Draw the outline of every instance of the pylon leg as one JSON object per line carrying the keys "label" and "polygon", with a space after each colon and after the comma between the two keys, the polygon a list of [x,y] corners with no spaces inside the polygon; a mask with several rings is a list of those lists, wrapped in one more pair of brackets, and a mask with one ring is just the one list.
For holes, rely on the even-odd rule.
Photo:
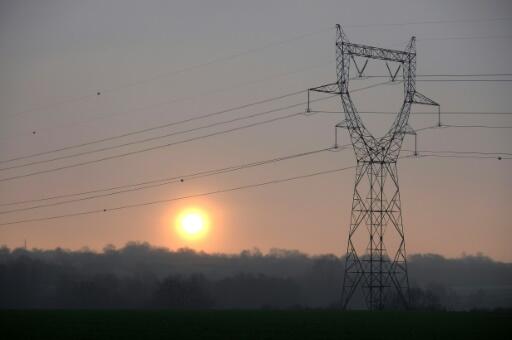
{"label": "pylon leg", "polygon": [[[408,295],[409,287],[407,271],[405,244],[401,213],[400,198],[396,163],[372,162],[359,162],[357,166],[347,248],[342,295],[342,307],[347,308],[352,297],[357,290],[361,289],[367,308],[371,310],[379,310],[392,305],[398,299],[403,305],[408,306]],[[394,245],[390,251],[393,257],[389,256],[384,240],[386,230],[390,235]]]}

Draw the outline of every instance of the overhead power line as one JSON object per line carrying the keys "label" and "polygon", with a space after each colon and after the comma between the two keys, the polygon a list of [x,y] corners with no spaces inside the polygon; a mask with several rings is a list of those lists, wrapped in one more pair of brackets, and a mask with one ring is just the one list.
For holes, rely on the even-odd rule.
{"label": "overhead power line", "polygon": [[[0,211],[1,214],[30,210],[99,198],[111,196],[124,193],[149,189],[175,183],[181,182],[228,173],[254,167],[277,163],[282,161],[309,156],[334,149],[332,146],[320,149],[259,161],[232,166],[216,169],[197,172],[193,173],[147,181],[140,182],[105,188],[60,195],[49,196],[41,198],[4,203],[0,203],[0,206],[8,206],[49,201],[57,199],[76,197],[92,194],[94,195],[85,197],[72,199],[22,208]],[[417,150],[403,149],[403,151],[425,155],[425,153],[433,156],[438,154],[471,156],[478,155],[493,156],[485,158],[503,158],[507,156],[512,156],[512,153],[506,152],[492,152],[470,151],[448,150]],[[344,150],[352,144],[344,144],[336,147],[336,151]]]}
{"label": "overhead power line", "polygon": [[419,77],[501,77],[512,76],[512,73],[477,73],[463,74],[459,74],[453,73],[455,74],[420,74],[416,76]]}
{"label": "overhead power line", "polygon": [[431,153],[433,154],[420,154],[416,156],[420,158],[425,157],[446,158],[450,158],[471,159],[488,159],[507,160],[512,160],[512,157],[500,156],[494,156],[474,155],[455,155],[437,154]]}
{"label": "overhead power line", "polygon": [[320,171],[303,175],[257,183],[239,186],[226,189],[222,189],[198,194],[189,195],[166,199],[137,203],[114,207],[112,208],[96,209],[73,213],[38,218],[17,220],[1,223],[0,226],[2,226],[39,221],[53,220],[68,217],[80,216],[106,212],[115,211],[132,208],[152,205],[165,203],[192,198],[216,195],[217,194],[231,192],[258,187],[304,179],[316,176],[335,173],[354,168],[356,166],[350,166],[346,167],[329,170]]}
{"label": "overhead power line", "polygon": [[[16,220],[0,223],[0,226],[12,225],[32,222],[36,222],[60,219],[70,217],[75,217],[121,210],[166,203],[192,198],[202,197],[248,189],[253,188],[282,183],[324,175],[331,174],[347,170],[356,168],[356,165],[328,170],[322,171],[291,177],[263,182],[239,186],[226,189],[222,189],[196,194],[189,195],[166,199],[130,204],[115,207],[111,208],[95,209],[72,213],[43,217],[39,218],[23,219]],[[496,157],[466,156],[451,156],[445,155],[445,158],[485,159],[490,158],[496,159]],[[420,155],[416,156],[410,155],[400,157],[400,159],[416,159],[427,157],[440,157],[444,155]],[[512,157],[508,158],[502,158],[508,160],[512,159]]]}
{"label": "overhead power line", "polygon": [[[512,112],[471,112],[455,111],[451,111],[445,112],[441,111],[441,115],[479,115],[483,116],[492,115],[512,115]],[[361,114],[396,115],[398,112],[389,111],[357,111]],[[346,113],[343,111],[336,111],[316,110],[312,110],[309,112],[316,113],[342,114]],[[436,111],[429,112],[411,112],[411,115],[437,115],[440,113]]]}
{"label": "overhead power line", "polygon": [[[163,78],[212,65],[221,62],[229,61],[240,57],[275,47],[280,46],[328,31],[334,29],[334,27],[328,27],[313,31],[283,39],[278,41],[271,42],[252,48],[217,58],[201,63],[175,70],[156,74],[150,77],[107,89],[99,89],[93,93],[77,96],[73,96],[34,107],[29,109],[7,114],[7,116],[11,116],[25,114],[50,108],[59,106],[70,103],[88,100],[103,94],[115,92],[124,89],[142,85]],[[374,27],[420,25],[453,23],[478,22],[507,21],[512,20],[510,17],[504,17],[502,18],[476,19],[444,20],[432,20],[412,22],[396,23],[355,24],[345,26],[354,28],[363,27]],[[471,37],[463,37],[467,39]]]}
{"label": "overhead power line", "polygon": [[275,101],[300,94],[305,92],[304,90],[300,90],[269,98],[264,99],[241,105],[217,111],[199,115],[193,117],[158,125],[147,128],[136,130],[113,136],[94,140],[82,143],[67,146],[50,150],[3,160],[0,160],[0,163],[5,163],[44,155],[57,152],[78,148],[91,145],[113,140],[144,133],[166,128],[203,119],[208,118],[226,113],[243,109]]}
{"label": "overhead power line", "polygon": [[436,24],[461,23],[489,22],[496,21],[508,21],[512,20],[512,17],[500,17],[502,18],[474,19],[470,19],[448,20],[431,20],[410,22],[396,23],[380,23],[364,24],[360,24],[344,25],[344,27],[358,28],[359,27],[374,27],[397,26],[421,25]]}
{"label": "overhead power line", "polygon": [[[303,72],[310,69],[328,66],[328,65],[333,63],[333,61],[328,61],[323,63],[309,66],[267,76],[261,78],[244,81],[233,84],[226,87],[208,90],[192,96],[176,97],[153,103],[132,108],[126,110],[104,113],[79,122],[74,122],[59,124],[52,124],[51,126],[42,128],[32,129],[27,128],[29,132],[28,134],[32,135],[36,130],[39,135],[42,131],[53,130],[57,128],[67,128],[71,126],[77,126],[84,125],[93,121],[102,120],[111,117],[132,112],[140,112],[170,104],[182,101],[187,101],[195,99],[199,97],[203,98],[209,95],[225,92],[232,89],[238,89],[242,87],[262,82]],[[21,133],[16,134],[21,136]]]}
{"label": "overhead power line", "polygon": [[[476,77],[474,78],[483,77],[507,77],[512,76],[512,73],[464,73],[466,74],[455,73],[441,74],[443,73],[431,74],[417,74],[416,76],[417,78],[440,77],[464,77],[462,78],[471,77]],[[355,79],[376,78],[390,78],[389,74],[382,74],[380,75],[364,75]],[[419,79],[415,80],[419,82]]]}
{"label": "overhead power line", "polygon": [[211,170],[203,171],[177,176],[125,185],[76,193],[62,195],[50,196],[38,199],[20,201],[0,204],[0,206],[6,206],[40,202],[63,198],[82,196],[88,194],[93,194],[95,195],[85,197],[69,199],[62,201],[48,203],[27,207],[0,211],[0,214],[4,214],[29,210],[54,206],[70,203],[84,201],[104,197],[112,196],[124,193],[150,189],[174,183],[181,182],[228,173],[269,164],[274,164],[283,161],[309,156],[327,151],[332,149],[332,147],[329,147],[320,149],[259,161]]}
{"label": "overhead power line", "polygon": [[[108,192],[126,188],[130,188],[158,183],[175,181],[192,177],[208,174],[219,171],[223,171],[228,169],[237,168],[239,167],[231,167],[218,170],[213,170],[187,175],[178,176],[169,178],[160,179],[128,184],[119,186],[110,187],[99,189],[79,192],[68,194],[49,196],[38,199],[23,200],[19,201],[4,203],[0,203],[0,206],[8,206],[39,202],[65,198],[74,197],[90,194],[94,194],[102,192]],[[339,151],[344,149],[351,144],[348,144],[335,146],[334,148],[327,148],[324,150],[332,150]],[[418,132],[425,130],[440,128],[436,125],[434,126],[429,126],[417,129]],[[304,155],[302,154],[301,154],[281,158],[284,159],[293,158],[297,156]],[[273,159],[274,160],[254,163],[255,164],[263,164],[277,160]]]}
{"label": "overhead power line", "polygon": [[433,41],[454,40],[467,40],[488,39],[511,39],[512,35],[485,35],[481,36],[462,36],[440,37],[428,37],[422,38],[420,37],[416,40],[421,41]]}
{"label": "overhead power line", "polygon": [[[281,120],[305,114],[301,111],[280,117],[266,120],[208,134],[164,144],[133,151],[123,153],[73,164],[34,172],[27,174],[5,178],[1,178],[0,182],[2,181],[14,179],[71,168],[123,157],[173,146],[228,133]],[[57,157],[47,160],[43,160],[15,166],[4,168],[0,170],[5,170],[23,167],[65,159],[72,158],[89,154],[141,143],[162,138],[206,128],[225,124],[244,119],[252,118],[259,116],[305,105],[305,102],[281,108],[262,112],[245,117],[236,118],[228,121],[220,122],[196,128],[147,139],[140,141],[131,142],[95,150],[87,151],[75,154]],[[318,100],[324,100],[329,98],[321,98]]]}
{"label": "overhead power line", "polygon": [[[482,35],[460,36],[454,36],[432,37],[417,37],[417,41],[421,42],[428,41],[446,41],[461,40],[465,40],[496,39],[512,39],[512,35],[504,35],[499,34],[495,35]],[[396,46],[403,45],[402,43],[396,43],[391,46]]]}
{"label": "overhead power line", "polygon": [[[4,163],[27,159],[48,154],[87,146],[100,143],[157,130],[206,118],[257,105],[282,99],[302,93],[304,91],[297,91],[278,96],[223,110],[205,114],[178,121],[171,122],[125,133],[114,136],[98,139],[92,141],[76,144],[54,149],[22,156],[1,160],[0,163]],[[440,77],[445,76],[459,76],[463,77],[468,76],[510,76],[511,74],[503,74],[492,73],[488,74],[465,74],[449,75],[435,74],[418,75],[418,77],[431,77],[436,76]],[[389,78],[389,75],[370,75],[362,77],[354,77],[352,80],[371,78]],[[487,79],[481,80],[442,80],[422,80],[426,81],[496,81]],[[154,106],[154,104],[137,108],[140,110]],[[156,104],[168,103],[176,101],[176,97],[175,99]],[[298,71],[294,71],[292,72],[288,72],[285,74],[295,73]],[[498,81],[512,81],[508,79],[506,80],[495,80]]]}
{"label": "overhead power line", "polygon": [[477,128],[496,129],[511,129],[512,127],[512,126],[498,126],[480,125],[456,125],[444,124],[441,126],[451,128]]}
{"label": "overhead power line", "polygon": [[[217,132],[203,136],[200,136],[184,140],[135,151],[125,153],[102,158],[64,166],[50,169],[43,170],[21,175],[0,179],[0,182],[51,172],[103,161],[111,159],[123,157],[160,148],[183,143],[229,132],[282,119],[289,118],[296,115],[302,114],[302,112],[282,117],[280,117],[266,121],[255,123],[240,127],[223,131]],[[99,150],[88,151],[74,155],[68,155],[49,160],[38,161],[13,167],[4,168],[0,170],[4,170],[36,164],[49,162],[60,159],[75,157],[89,153],[98,152],[110,149],[148,141],[148,139],[144,140],[135,142],[126,143],[122,145],[104,148]],[[501,128],[511,128],[509,127],[490,126],[476,125],[443,125],[443,127],[470,127]],[[353,90],[352,92],[364,90],[392,82],[390,81],[374,84],[361,88]],[[286,107],[285,109],[291,108],[295,106],[303,105],[306,103],[302,103]],[[150,138],[150,140],[167,137],[168,135]],[[309,101],[311,102],[331,98],[333,96]],[[228,123],[234,121],[231,120],[227,122],[214,123],[215,125]],[[279,110],[272,110],[269,112],[274,112]],[[268,112],[258,113],[259,114],[264,114]],[[201,128],[205,128],[210,126],[200,127]],[[181,134],[185,132],[177,132]],[[302,92],[301,90],[296,93]],[[395,84],[400,82],[394,82]],[[240,120],[238,118],[234,120]]]}
{"label": "overhead power line", "polygon": [[[194,65],[177,70],[157,75],[147,79],[137,81],[121,86],[104,90],[91,94],[63,99],[63,100],[47,104],[27,110],[7,115],[9,116],[27,113],[52,107],[57,106],[76,101],[80,101],[96,97],[101,94],[118,91],[119,90],[136,86],[157,80],[163,77],[177,74],[203,67],[211,65],[216,63],[235,59],[241,56],[261,51],[271,47],[283,45],[290,42],[306,38],[306,37],[321,33],[331,29],[331,27],[320,30],[307,33],[279,41],[270,43],[254,48],[249,49],[241,52],[222,57],[203,63]],[[403,25],[426,24],[440,23],[461,22],[486,21],[497,21],[510,20],[510,18],[497,18],[499,19],[469,20],[445,20],[401,23],[373,24],[371,26],[390,26]],[[469,39],[500,38],[511,38],[512,36],[506,35],[490,35],[486,36],[475,36],[422,38],[419,40],[446,40]],[[351,27],[360,27],[366,25],[354,25]]]}
{"label": "overhead power line", "polygon": [[489,82],[487,83],[494,82],[512,82],[512,79],[418,79],[417,82],[485,82],[483,83]]}
{"label": "overhead power line", "polygon": [[41,160],[26,163],[17,165],[0,168],[0,171],[3,171],[12,169],[25,167],[38,164],[42,164],[55,161],[79,157],[85,155],[116,149],[132,145],[136,145],[166,138],[173,136],[184,134],[227,124],[258,117],[285,110],[306,105],[305,101],[300,103],[279,108],[256,113],[240,117],[204,125],[197,127],[184,130],[176,131],[162,135],[150,137],[139,140],[124,143],[116,145],[103,147],[98,149],[84,151],[72,154]]}
{"label": "overhead power line", "polygon": [[[426,150],[418,149],[420,150],[416,150],[416,152],[421,153],[444,154],[467,155],[486,155],[505,156],[512,156],[512,153],[506,152],[490,152],[474,151],[470,151],[448,150]],[[414,152],[415,150],[402,149],[405,151]]]}
{"label": "overhead power line", "polygon": [[22,160],[68,150],[79,148],[92,145],[114,140],[145,133],[162,129],[207,118],[209,118],[231,112],[283,99],[297,95],[306,92],[306,90],[301,90],[297,91],[291,92],[278,96],[272,97],[233,107],[217,111],[199,115],[189,118],[157,125],[142,129],[135,130],[117,135],[81,143],[75,144],[27,155],[14,157],[8,159],[0,160],[0,163],[4,163]]}
{"label": "overhead power line", "polygon": [[133,155],[155,150],[189,142],[207,138],[232,132],[261,125],[275,122],[281,120],[287,119],[301,115],[303,116],[303,112],[298,112],[287,115],[254,123],[249,124],[242,126],[212,133],[183,140],[138,150],[91,160],[44,170],[36,171],[30,173],[3,178],[0,178],[0,182],[3,182],[48,173],[77,167],[109,160]]}
{"label": "overhead power line", "polygon": [[145,79],[141,79],[136,81],[119,86],[113,87],[106,89],[101,89],[93,93],[85,95],[67,98],[60,101],[57,101],[15,113],[7,114],[9,116],[24,114],[49,108],[73,102],[81,101],[97,97],[106,93],[113,93],[124,89],[136,87],[160,79],[194,70],[212,65],[220,62],[224,62],[236,59],[245,55],[260,52],[267,49],[287,44],[296,41],[334,29],[333,27],[327,27],[322,29],[293,36],[289,38],[267,43],[238,52],[217,58],[202,63],[196,64],[171,71],[160,73]]}
{"label": "overhead power line", "polygon": [[[187,139],[134,151],[124,153],[101,158],[44,170],[37,171],[26,174],[4,178],[0,178],[0,182],[22,178],[36,175],[85,165],[127,156],[184,143],[219,135],[272,122],[283,119],[305,114],[299,111],[298,113],[254,123],[201,136],[194,137]],[[125,143],[120,145],[89,151],[82,152],[77,154],[62,156],[47,160],[36,161],[16,166],[9,167],[5,167],[0,170],[6,170],[59,160],[69,158],[76,157],[88,154],[145,142],[170,136],[174,134],[179,134],[209,127],[230,123],[242,119],[252,118],[256,116],[285,110],[306,105],[307,101],[277,109],[267,111],[240,118],[233,119],[228,121],[215,123],[202,127],[151,138],[140,141]],[[352,91],[352,92],[363,91],[378,86],[390,83],[389,81],[369,85]],[[329,96],[329,97],[314,99],[309,102],[316,102],[332,98],[336,96]],[[63,150],[62,149],[50,151],[56,152]],[[51,153],[48,150],[46,153]]]}
{"label": "overhead power line", "polygon": [[[429,74],[417,75],[416,82],[511,82],[512,79],[505,79],[502,77],[512,77],[512,74],[508,73],[503,73],[499,74],[495,73],[488,74]],[[355,79],[362,80],[376,78],[390,78],[390,75],[363,75]],[[441,78],[439,79],[427,79],[429,78]]]}

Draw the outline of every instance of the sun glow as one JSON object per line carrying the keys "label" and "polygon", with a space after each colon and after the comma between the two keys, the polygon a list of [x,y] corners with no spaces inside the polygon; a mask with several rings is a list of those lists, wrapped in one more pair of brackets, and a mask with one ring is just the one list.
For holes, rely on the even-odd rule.
{"label": "sun glow", "polygon": [[209,227],[209,219],[205,213],[197,209],[188,209],[180,214],[177,219],[177,230],[180,235],[184,238],[188,240],[197,240],[203,238],[207,234]]}

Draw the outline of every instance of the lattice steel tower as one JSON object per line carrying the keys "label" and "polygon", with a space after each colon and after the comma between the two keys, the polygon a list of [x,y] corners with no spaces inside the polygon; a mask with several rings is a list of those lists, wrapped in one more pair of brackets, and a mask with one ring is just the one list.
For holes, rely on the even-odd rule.
{"label": "lattice steel tower", "polygon": [[[350,43],[340,26],[337,24],[336,51],[337,82],[310,89],[310,91],[320,92],[340,95],[346,118],[334,128],[342,127],[348,129],[357,162],[347,249],[342,294],[342,307],[347,308],[356,290],[361,289],[367,308],[373,310],[382,309],[394,301],[399,301],[407,308],[409,301],[409,287],[404,234],[402,220],[397,164],[405,134],[415,134],[408,121],[412,104],[439,105],[418,92],[415,85],[416,63],[415,37],[412,37],[404,51],[380,48],[365,45]],[[361,119],[351,98],[349,88],[349,73],[351,61],[355,65],[358,76],[361,77],[370,58],[385,61],[393,82],[400,68],[402,69],[404,88],[404,100],[400,111],[388,131],[380,138],[374,137],[366,127]],[[396,72],[392,73],[388,62],[398,63]],[[361,68],[356,61],[356,57],[367,59]],[[390,248],[390,239],[394,244],[393,249],[387,250],[386,245]],[[387,228],[387,238],[385,246],[384,236]]]}

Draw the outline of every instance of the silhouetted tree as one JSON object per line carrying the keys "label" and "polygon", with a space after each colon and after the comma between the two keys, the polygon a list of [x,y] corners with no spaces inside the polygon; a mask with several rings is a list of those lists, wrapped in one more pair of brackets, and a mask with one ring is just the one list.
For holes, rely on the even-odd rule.
{"label": "silhouetted tree", "polygon": [[[248,308],[290,308],[299,306],[321,308],[338,305],[340,299],[344,260],[334,255],[309,256],[299,252],[275,249],[266,254],[256,249],[244,251],[237,255],[217,254],[208,254],[184,248],[174,251],[164,248],[157,248],[145,243],[131,243],[118,249],[113,246],[106,246],[103,252],[97,253],[86,248],[76,251],[69,251],[64,249],[46,250],[20,248],[12,250],[0,246],[0,308]],[[408,262],[410,278],[412,307],[419,309],[490,309],[499,307],[510,308],[512,303],[512,264],[496,262],[482,255],[468,256],[458,259],[447,259],[438,255],[411,255]],[[384,302],[388,308],[394,309],[401,305],[394,295]],[[361,305],[364,299],[360,296],[356,299]]]}
{"label": "silhouetted tree", "polygon": [[280,308],[285,308],[297,305],[300,300],[300,287],[291,279],[274,278],[261,274],[256,275],[252,274],[239,274],[219,281],[214,285],[214,295],[217,299],[217,303],[220,307],[227,308],[261,308],[265,307]]}
{"label": "silhouetted tree", "polygon": [[170,276],[164,279],[158,286],[154,295],[153,301],[153,305],[158,308],[181,309],[204,309],[213,307],[213,302],[207,291],[207,282],[203,276],[199,275],[195,275],[188,278],[185,278],[177,276]]}

